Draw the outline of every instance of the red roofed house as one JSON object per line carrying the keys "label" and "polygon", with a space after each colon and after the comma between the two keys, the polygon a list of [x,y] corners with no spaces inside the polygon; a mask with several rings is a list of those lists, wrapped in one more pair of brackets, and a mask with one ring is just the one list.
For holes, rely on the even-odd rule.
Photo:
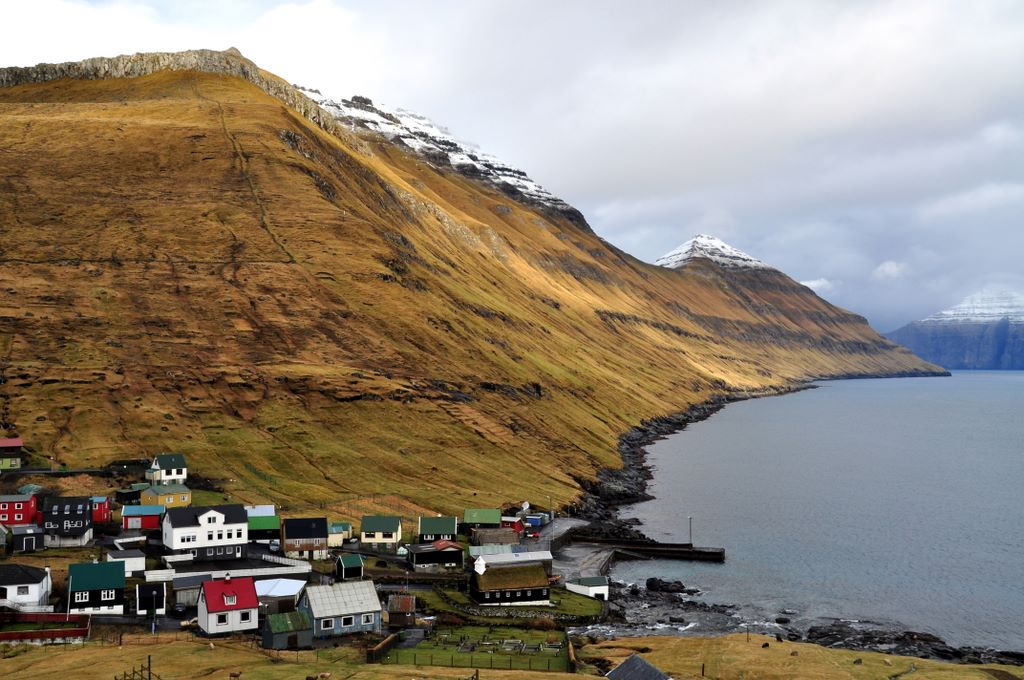
{"label": "red roofed house", "polygon": [[206,581],[201,586],[198,603],[198,625],[205,634],[212,635],[257,629],[259,602],[253,578],[249,577],[239,578],[231,578],[229,574],[225,579]]}

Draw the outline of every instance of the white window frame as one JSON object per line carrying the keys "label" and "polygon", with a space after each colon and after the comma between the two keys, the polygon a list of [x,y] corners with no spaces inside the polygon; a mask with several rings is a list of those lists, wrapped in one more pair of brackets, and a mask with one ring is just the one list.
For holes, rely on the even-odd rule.
{"label": "white window frame", "polygon": [[245,610],[240,612],[240,622],[247,623],[251,621],[251,611]]}
{"label": "white window frame", "polygon": [[364,613],[361,620],[363,625],[372,625],[374,622],[374,613]]}
{"label": "white window frame", "polygon": [[334,618],[325,618],[321,620],[320,625],[321,630],[334,630]]}
{"label": "white window frame", "polygon": [[111,589],[101,591],[101,600],[105,601],[109,601],[114,600],[116,595],[115,590]]}
{"label": "white window frame", "polygon": [[216,625],[220,626],[223,625],[228,625],[228,613],[217,613],[216,616]]}
{"label": "white window frame", "polygon": [[79,591],[74,593],[74,599],[75,603],[87,603],[89,600],[89,591]]}
{"label": "white window frame", "polygon": [[343,628],[352,627],[354,624],[354,616],[348,615],[350,616],[345,616],[341,617],[341,627]]}
{"label": "white window frame", "polygon": [[225,605],[230,606],[236,604],[237,599],[236,595],[224,595]]}
{"label": "white window frame", "polygon": [[21,596],[22,595],[28,595],[29,593],[29,586],[23,586],[19,585],[18,587],[17,585],[17,595]]}

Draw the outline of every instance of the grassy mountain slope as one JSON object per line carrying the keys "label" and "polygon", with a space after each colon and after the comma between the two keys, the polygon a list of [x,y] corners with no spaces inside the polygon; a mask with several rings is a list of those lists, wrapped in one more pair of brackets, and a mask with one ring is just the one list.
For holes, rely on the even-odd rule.
{"label": "grassy mountain slope", "polygon": [[64,79],[0,88],[0,420],[34,447],[34,461],[89,465],[166,450],[183,450],[199,473],[218,480],[236,499],[273,500],[293,508],[320,503],[345,516],[383,507],[407,513],[548,496],[565,503],[579,493],[575,477],[592,478],[598,468],[621,464],[614,445],[620,433],[645,418],[672,412],[728,390],[759,390],[818,376],[931,372],[934,368],[875,334],[859,316],[837,309],[778,272],[730,272],[705,262],[672,271],[640,263],[564,217],[537,211],[449,170],[439,169],[385,141],[321,128],[244,78],[197,71],[162,71],[136,78]]}

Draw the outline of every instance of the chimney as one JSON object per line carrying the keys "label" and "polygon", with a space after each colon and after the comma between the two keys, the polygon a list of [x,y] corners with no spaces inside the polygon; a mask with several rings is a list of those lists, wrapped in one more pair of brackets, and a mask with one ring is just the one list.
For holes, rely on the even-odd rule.
{"label": "chimney", "polygon": [[231,579],[230,572],[226,573],[224,579],[225,583],[230,583]]}

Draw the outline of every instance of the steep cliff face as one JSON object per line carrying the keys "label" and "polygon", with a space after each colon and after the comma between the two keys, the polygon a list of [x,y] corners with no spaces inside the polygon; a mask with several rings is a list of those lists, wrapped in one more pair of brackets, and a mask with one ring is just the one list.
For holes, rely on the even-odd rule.
{"label": "steep cliff face", "polygon": [[317,504],[342,517],[385,508],[403,514],[548,496],[564,504],[579,494],[578,480],[618,464],[617,435],[646,418],[684,409],[715,395],[786,386],[814,376],[929,374],[936,369],[878,336],[858,316],[836,309],[778,271],[738,272],[705,259],[675,270],[645,264],[607,245],[569,212],[514,198],[493,180],[474,178],[380,132],[340,122],[301,93],[233,54],[209,58],[202,51],[1,72],[0,103],[0,428],[23,435],[33,448],[33,462],[99,465],[112,459],[180,449],[194,468],[239,501],[269,499],[294,508]]}
{"label": "steep cliff face", "polygon": [[953,370],[1024,370],[1024,295],[1008,290],[985,290],[968,297],[953,307],[907,325],[886,335],[891,339],[908,348],[927,360]]}

